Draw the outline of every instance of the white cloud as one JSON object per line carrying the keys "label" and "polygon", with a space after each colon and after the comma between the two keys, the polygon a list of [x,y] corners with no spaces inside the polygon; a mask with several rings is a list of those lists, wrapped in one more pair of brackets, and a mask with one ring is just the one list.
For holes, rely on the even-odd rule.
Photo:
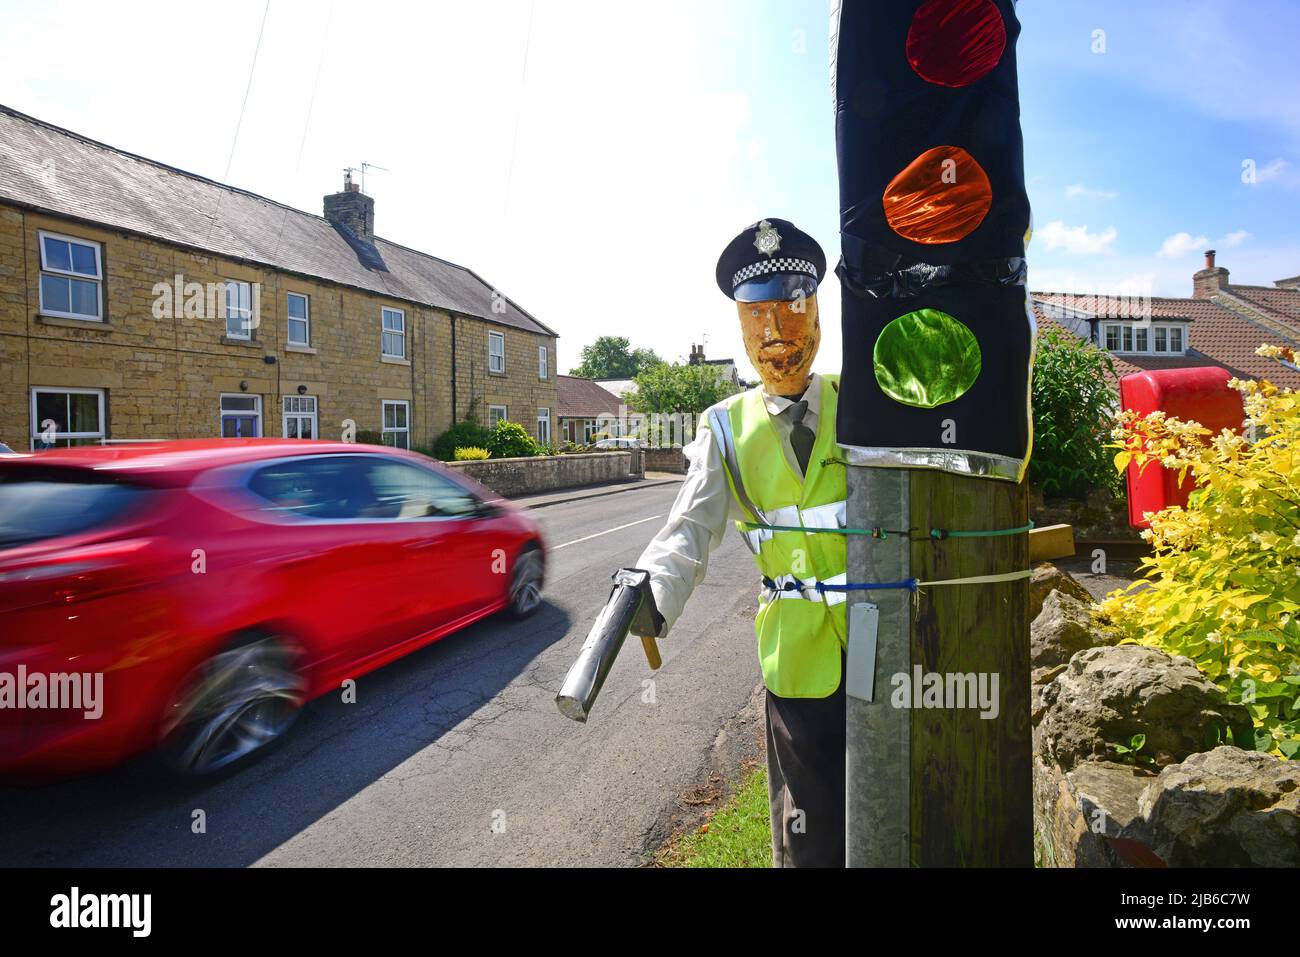
{"label": "white cloud", "polygon": [[1117,192],[1090,188],[1080,183],[1068,185],[1065,192],[1066,197],[1070,199],[1083,198],[1105,200],[1110,200],[1117,197]]}
{"label": "white cloud", "polygon": [[1112,245],[1117,237],[1117,230],[1113,225],[1098,233],[1090,232],[1086,225],[1066,226],[1061,220],[1055,220],[1034,231],[1034,238],[1042,242],[1048,251],[1060,249],[1071,255],[1109,255],[1113,253]]}
{"label": "white cloud", "polygon": [[1251,233],[1245,229],[1241,229],[1228,233],[1219,241],[1218,246],[1222,248],[1234,248],[1240,245],[1251,237]]}
{"label": "white cloud", "polygon": [[1275,179],[1281,176],[1289,165],[1287,161],[1281,158],[1277,158],[1264,165],[1256,168],[1255,175],[1256,181],[1260,183]]}
{"label": "white cloud", "polygon": [[1179,258],[1198,251],[1202,251],[1209,245],[1209,240],[1203,235],[1193,236],[1187,232],[1183,231],[1170,236],[1165,239],[1157,253],[1160,258]]}

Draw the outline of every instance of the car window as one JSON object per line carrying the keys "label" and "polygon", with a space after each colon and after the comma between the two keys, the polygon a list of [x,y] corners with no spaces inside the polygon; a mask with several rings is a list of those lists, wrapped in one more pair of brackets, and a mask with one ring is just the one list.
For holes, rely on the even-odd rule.
{"label": "car window", "polygon": [[474,514],[479,509],[479,501],[474,495],[454,482],[430,470],[412,464],[381,456],[375,456],[367,461],[367,473],[376,501],[373,514],[382,518],[407,519],[465,516]]}
{"label": "car window", "polygon": [[316,519],[351,519],[367,517],[377,506],[373,489],[362,464],[363,456],[321,456],[280,461],[258,468],[249,479],[248,488],[267,503],[267,509],[298,517]]}
{"label": "car window", "polygon": [[122,518],[150,494],[148,490],[118,482],[110,482],[72,472],[61,476],[56,470],[25,470],[0,471],[0,549],[86,532]]}

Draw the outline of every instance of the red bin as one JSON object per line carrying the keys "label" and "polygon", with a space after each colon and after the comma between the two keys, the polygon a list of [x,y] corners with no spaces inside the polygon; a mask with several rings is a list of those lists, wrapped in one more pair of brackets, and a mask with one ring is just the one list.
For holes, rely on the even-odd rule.
{"label": "red bin", "polygon": [[[1215,434],[1226,428],[1239,432],[1243,428],[1244,410],[1240,393],[1227,386],[1233,375],[1221,367],[1199,367],[1145,371],[1126,375],[1120,379],[1121,407],[1146,415],[1157,410],[1182,420],[1195,420]],[[1161,468],[1158,462],[1150,462],[1141,473],[1136,463],[1130,463],[1126,473],[1130,525],[1145,529],[1151,524],[1142,518],[1144,512],[1156,512],[1173,505],[1185,506],[1195,485],[1190,474],[1180,488],[1177,472]]]}

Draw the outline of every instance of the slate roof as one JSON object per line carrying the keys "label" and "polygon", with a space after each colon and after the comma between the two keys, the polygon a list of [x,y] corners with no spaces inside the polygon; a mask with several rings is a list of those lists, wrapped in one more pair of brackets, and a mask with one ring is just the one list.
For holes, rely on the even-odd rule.
{"label": "slate roof", "polygon": [[590,379],[565,375],[557,375],[557,417],[594,418],[603,415],[617,415],[620,399],[596,382]]}
{"label": "slate roof", "polygon": [[108,146],[0,105],[0,199],[27,208],[93,223],[232,258],[324,280],[544,335],[557,335],[509,299],[503,313],[492,312],[493,287],[468,268],[376,237],[373,246],[387,270],[368,268],[347,237],[322,217]]}
{"label": "slate roof", "polygon": [[[1258,346],[1268,343],[1300,347],[1300,329],[1296,329],[1296,338],[1288,340],[1277,333],[1211,300],[1152,296],[1150,303],[1151,318],[1183,318],[1189,320],[1186,356],[1125,355],[1111,354],[1119,376],[1142,370],[1207,366],[1223,366],[1239,378],[1266,379],[1281,387],[1300,388],[1300,374],[1276,361],[1255,355]],[[1077,296],[1065,293],[1034,292],[1035,316],[1040,328],[1067,328],[1043,311],[1038,301],[1071,306],[1083,312],[1102,316],[1119,314],[1124,300],[1106,296]],[[1241,287],[1227,287],[1234,293]]]}

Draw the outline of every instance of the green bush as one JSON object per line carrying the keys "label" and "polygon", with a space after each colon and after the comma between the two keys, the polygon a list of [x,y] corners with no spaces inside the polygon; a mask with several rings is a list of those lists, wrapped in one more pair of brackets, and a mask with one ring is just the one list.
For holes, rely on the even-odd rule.
{"label": "green bush", "polygon": [[526,457],[537,455],[539,450],[536,442],[522,425],[502,419],[498,422],[487,443],[487,447],[493,458]]}
{"label": "green bush", "polygon": [[467,446],[463,447],[457,447],[454,451],[454,461],[470,461],[485,460],[490,457],[490,452],[485,448],[473,446]]}
{"label": "green bush", "polygon": [[1107,446],[1118,409],[1118,397],[1112,382],[1115,367],[1110,356],[1089,343],[1053,329],[1039,335],[1032,384],[1033,416],[1033,450],[1027,477],[1044,495],[1081,498],[1094,489],[1119,490],[1119,481]]}
{"label": "green bush", "polygon": [[1145,417],[1123,412],[1117,432],[1115,467],[1164,468],[1195,484],[1186,507],[1172,506],[1150,515],[1151,529],[1143,535],[1152,545],[1153,555],[1142,560],[1145,576],[1127,590],[1113,591],[1098,609],[1126,641],[1151,646],[1188,658],[1235,703],[1245,705],[1255,724],[1254,740],[1231,740],[1234,745],[1300,761],[1300,512],[1300,491],[1296,486],[1295,448],[1300,444],[1300,394],[1267,383],[1232,380],[1232,386],[1242,393],[1247,419],[1245,435],[1224,430],[1216,436],[1195,421],[1181,421],[1158,412]]}
{"label": "green bush", "polygon": [[433,447],[433,457],[443,461],[453,461],[457,448],[470,447],[488,448],[493,436],[493,431],[473,421],[466,420],[456,424],[436,438]]}

